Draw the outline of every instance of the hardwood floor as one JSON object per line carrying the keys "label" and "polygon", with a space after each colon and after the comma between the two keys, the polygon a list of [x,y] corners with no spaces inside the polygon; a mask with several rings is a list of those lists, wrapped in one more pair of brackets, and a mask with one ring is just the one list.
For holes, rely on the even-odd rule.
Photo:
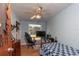
{"label": "hardwood floor", "polygon": [[39,56],[40,55],[39,52],[39,47],[37,45],[34,49],[30,48],[32,47],[28,48],[25,46],[21,46],[21,56]]}

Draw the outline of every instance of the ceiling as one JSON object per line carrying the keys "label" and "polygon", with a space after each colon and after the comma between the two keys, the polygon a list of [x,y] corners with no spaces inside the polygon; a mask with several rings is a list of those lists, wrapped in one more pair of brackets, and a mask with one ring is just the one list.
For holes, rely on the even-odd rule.
{"label": "ceiling", "polygon": [[[31,20],[30,17],[33,16],[33,13],[35,9],[36,8],[40,6],[43,7],[43,17],[39,20],[43,21],[47,21],[48,20],[55,15],[65,8],[71,4],[68,3],[15,3],[11,4],[11,7],[16,16],[19,20]],[[36,21],[38,19],[33,19]]]}

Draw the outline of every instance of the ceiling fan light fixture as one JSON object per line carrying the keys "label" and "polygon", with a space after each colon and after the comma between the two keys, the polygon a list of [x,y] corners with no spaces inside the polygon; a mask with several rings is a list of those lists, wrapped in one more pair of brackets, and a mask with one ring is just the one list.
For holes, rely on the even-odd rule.
{"label": "ceiling fan light fixture", "polygon": [[37,19],[41,19],[41,15],[37,15],[36,17]]}
{"label": "ceiling fan light fixture", "polygon": [[33,16],[32,15],[31,19],[41,19],[42,16],[38,14]]}
{"label": "ceiling fan light fixture", "polygon": [[34,15],[30,18],[33,19],[37,18],[36,17],[36,15]]}
{"label": "ceiling fan light fixture", "polygon": [[36,11],[40,11],[41,12],[42,11],[42,7],[38,7],[36,10]]}
{"label": "ceiling fan light fixture", "polygon": [[38,7],[35,12],[33,16],[32,15],[31,19],[41,19],[42,17],[42,7]]}

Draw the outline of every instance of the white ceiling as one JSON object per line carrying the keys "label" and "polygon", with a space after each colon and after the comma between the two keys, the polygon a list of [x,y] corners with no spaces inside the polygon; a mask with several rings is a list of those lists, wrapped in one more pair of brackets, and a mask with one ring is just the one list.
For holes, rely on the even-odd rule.
{"label": "white ceiling", "polygon": [[31,20],[30,17],[33,16],[33,12],[35,9],[36,8],[39,6],[43,7],[43,18],[39,20],[45,20],[43,21],[47,20],[46,21],[48,20],[59,12],[71,4],[67,3],[13,3],[15,4],[11,4],[11,6],[12,10],[16,13],[14,14],[19,18],[17,19],[24,20]]}

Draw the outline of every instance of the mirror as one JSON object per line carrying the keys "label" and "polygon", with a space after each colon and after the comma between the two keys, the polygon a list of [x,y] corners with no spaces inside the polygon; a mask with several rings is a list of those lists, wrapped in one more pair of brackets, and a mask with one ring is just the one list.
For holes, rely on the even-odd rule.
{"label": "mirror", "polygon": [[3,44],[2,39],[2,31],[1,24],[1,20],[0,23],[0,48]]}
{"label": "mirror", "polygon": [[6,3],[0,3],[0,47],[3,47],[3,34],[6,30],[6,18],[7,20],[6,11]]}
{"label": "mirror", "polygon": [[[3,47],[7,43],[7,39],[6,38],[8,37],[11,38],[12,40],[15,40],[16,39],[16,33],[19,30],[19,23],[15,20],[15,22],[14,22],[14,19],[11,17],[11,28],[7,26],[10,26],[10,23],[8,22],[8,24],[7,24],[7,21],[9,19],[7,13],[8,8],[7,8],[7,4],[6,3],[0,3],[0,47]],[[7,36],[7,30],[9,31],[11,29],[11,33],[9,33],[11,35]],[[10,15],[9,15],[10,18]],[[13,13],[11,12],[11,13]],[[11,15],[12,16],[12,14]],[[14,22],[14,23],[13,22]],[[8,25],[9,24],[9,25]],[[8,27],[8,28],[7,27]],[[5,39],[6,39],[6,40]]]}

